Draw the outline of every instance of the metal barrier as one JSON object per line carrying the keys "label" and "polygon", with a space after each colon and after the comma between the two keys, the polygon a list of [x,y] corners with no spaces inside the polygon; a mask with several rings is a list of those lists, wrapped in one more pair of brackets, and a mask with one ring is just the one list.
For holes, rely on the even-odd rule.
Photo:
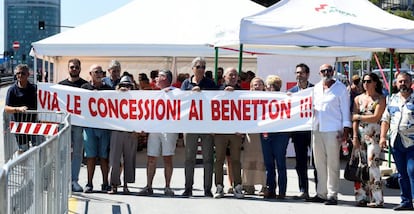
{"label": "metal barrier", "polygon": [[[4,137],[5,153],[8,153],[9,159],[0,172],[0,214],[40,213],[67,213],[71,179],[70,170],[70,155],[71,149],[70,138],[71,136],[70,115],[66,113],[48,112],[35,112],[24,113],[35,115],[36,120],[34,122],[20,121],[13,120],[14,115],[4,114]],[[17,149],[16,143],[19,133],[30,133],[29,142],[34,145],[27,151],[19,155],[13,155]],[[58,132],[48,136],[40,135],[39,128],[40,124],[57,124],[58,128]],[[34,125],[35,128],[29,128]]]}

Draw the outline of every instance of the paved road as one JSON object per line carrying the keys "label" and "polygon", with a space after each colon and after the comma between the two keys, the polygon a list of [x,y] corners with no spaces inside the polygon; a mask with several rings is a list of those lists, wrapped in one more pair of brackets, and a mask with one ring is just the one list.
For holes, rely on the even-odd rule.
{"label": "paved road", "polygon": [[[323,204],[317,204],[294,200],[292,197],[298,194],[297,179],[293,158],[288,158],[288,199],[284,200],[265,200],[258,196],[248,196],[244,199],[236,199],[231,195],[226,195],[224,199],[203,198],[202,168],[197,168],[195,174],[194,196],[191,198],[183,198],[179,196],[183,191],[184,183],[184,171],[183,166],[184,148],[178,148],[175,158],[175,167],[171,185],[177,196],[173,198],[165,197],[163,193],[164,181],[162,168],[158,168],[154,181],[154,187],[155,195],[151,197],[147,197],[132,195],[110,195],[102,193],[85,194],[74,193],[70,205],[70,212],[75,213],[176,213],[224,214],[235,213],[306,213],[325,213],[346,214],[358,212],[371,213],[393,213],[392,207],[399,203],[399,190],[385,189],[385,208],[382,209],[354,207],[353,184],[341,178],[339,201],[339,206],[327,206]],[[135,194],[146,184],[145,177],[145,151],[140,151],[137,158],[136,183],[130,184],[130,190]],[[94,181],[94,185],[99,187],[102,182],[99,168],[96,169]],[[81,170],[80,182],[83,187],[86,183],[86,168],[84,165]],[[311,183],[311,195],[315,193],[313,180]],[[308,173],[312,177],[312,170]],[[256,189],[261,188],[258,185]]]}
{"label": "paved road", "polygon": [[[294,200],[293,196],[298,194],[297,179],[296,173],[294,167],[294,159],[288,157],[288,181],[287,194],[288,198],[284,200],[265,200],[257,196],[248,196],[244,199],[236,199],[229,195],[222,199],[215,199],[202,197],[203,193],[202,175],[203,171],[202,168],[197,168],[195,172],[194,196],[191,198],[183,198],[179,196],[183,191],[184,183],[184,171],[183,167],[184,159],[184,148],[177,148],[177,153],[174,160],[175,167],[171,186],[175,191],[177,196],[173,198],[165,197],[163,193],[164,182],[163,171],[160,161],[159,162],[160,167],[157,171],[154,181],[155,196],[150,197],[134,196],[146,184],[145,173],[146,154],[145,151],[138,152],[137,159],[136,182],[129,185],[133,195],[110,195],[98,192],[90,194],[78,193],[73,193],[69,203],[69,213],[90,213],[94,214],[119,213],[147,213],[154,214],[165,213],[171,214],[178,213],[182,214],[191,213],[207,214],[254,213],[320,213],[343,214],[362,212],[365,214],[376,213],[395,213],[391,208],[399,203],[399,190],[385,189],[385,208],[381,209],[354,207],[353,185],[351,182],[344,180],[342,174],[339,199],[339,205],[335,206],[328,206],[321,204],[315,204]],[[94,183],[95,187],[99,187],[102,182],[99,166],[98,166],[95,173]],[[83,187],[87,181],[86,172],[86,167],[82,166],[80,174],[80,183]],[[0,88],[0,108],[2,113],[4,107],[4,101],[6,88]],[[0,146],[0,166],[3,166],[3,146]],[[311,183],[311,195],[315,194],[313,181]],[[309,176],[313,179],[313,173],[309,170]],[[3,135],[1,131],[0,138],[2,143]],[[0,120],[3,121],[1,113]],[[227,189],[229,185],[225,184]]]}

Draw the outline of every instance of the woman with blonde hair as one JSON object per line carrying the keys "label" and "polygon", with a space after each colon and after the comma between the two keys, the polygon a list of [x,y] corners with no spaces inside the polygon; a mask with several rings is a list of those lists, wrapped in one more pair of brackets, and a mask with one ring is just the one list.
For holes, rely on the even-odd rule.
{"label": "woman with blonde hair", "polygon": [[[264,162],[266,171],[266,177],[267,193],[265,194],[265,198],[270,198],[285,199],[286,195],[287,183],[286,153],[286,152],[289,141],[289,133],[281,132],[274,132],[272,133],[262,133],[261,138],[262,149]],[[269,75],[266,79],[266,91],[273,92],[280,91],[282,85],[282,81],[280,77],[276,75]],[[278,179],[276,179],[275,164],[276,161]],[[276,196],[276,187],[278,187],[279,194]],[[276,180],[278,181],[276,186]]]}

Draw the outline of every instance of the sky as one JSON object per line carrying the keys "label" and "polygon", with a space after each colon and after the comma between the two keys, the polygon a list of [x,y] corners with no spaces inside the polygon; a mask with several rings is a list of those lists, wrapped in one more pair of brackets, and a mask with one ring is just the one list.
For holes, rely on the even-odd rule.
{"label": "sky", "polygon": [[[61,26],[73,26],[75,27],[82,24],[101,16],[106,14],[116,9],[125,5],[134,0],[61,0]],[[0,50],[2,55],[4,48],[4,0],[0,0]],[[69,28],[62,28],[63,32]]]}

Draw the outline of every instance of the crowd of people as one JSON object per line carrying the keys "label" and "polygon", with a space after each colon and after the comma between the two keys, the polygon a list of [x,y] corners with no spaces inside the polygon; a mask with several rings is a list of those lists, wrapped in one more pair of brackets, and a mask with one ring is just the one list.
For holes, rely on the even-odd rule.
{"label": "crowd of people", "polygon": [[[183,197],[193,196],[194,172],[198,142],[202,141],[202,150],[204,173],[204,197],[222,198],[225,194],[223,176],[225,172],[223,167],[226,160],[228,173],[232,184],[229,190],[238,199],[244,198],[246,194],[256,194],[255,185],[263,186],[257,193],[267,199],[283,200],[286,196],[287,182],[286,153],[290,138],[294,145],[299,194],[294,199],[329,205],[338,205],[338,198],[340,175],[340,150],[342,142],[352,139],[352,155],[361,154],[369,166],[369,180],[354,183],[356,206],[383,207],[384,203],[383,190],[384,185],[379,168],[381,164],[381,149],[390,147],[398,171],[401,190],[401,203],[394,210],[413,210],[414,186],[414,103],[414,94],[411,88],[412,78],[410,74],[403,72],[396,74],[396,92],[387,100],[384,95],[381,80],[374,72],[352,77],[352,85],[348,87],[335,78],[333,66],[328,64],[321,65],[318,72],[321,80],[314,84],[309,82],[310,70],[306,64],[301,63],[296,66],[295,75],[297,84],[286,92],[289,95],[309,88],[313,88],[313,111],[314,119],[312,131],[256,133],[213,134],[191,133],[137,133],[78,126],[72,125],[71,131],[72,141],[72,191],[90,193],[94,191],[93,178],[98,158],[102,175],[101,191],[115,195],[122,184],[124,194],[129,194],[128,183],[135,183],[136,152],[138,138],[147,142],[147,184],[137,195],[148,196],[153,194],[153,181],[156,170],[157,157],[162,157],[164,164],[165,187],[164,192],[166,196],[172,197],[176,194],[170,186],[173,170],[173,161],[178,136],[183,136],[185,144],[185,180]],[[151,81],[144,72],[139,74],[139,83],[135,82],[133,75],[125,72],[121,75],[121,64],[113,59],[105,71],[100,65],[94,64],[89,69],[90,81],[80,78],[81,64],[79,59],[68,60],[68,77],[58,84],[90,90],[117,90],[123,92],[131,90],[161,90],[167,93],[172,90],[189,90],[200,93],[206,90],[222,90],[281,91],[283,83],[278,75],[269,75],[264,79],[255,76],[254,72],[249,71],[240,75],[236,68],[219,68],[218,75],[214,77],[211,72],[206,72],[206,59],[197,56],[191,63],[192,74],[179,74],[177,82],[173,84],[173,73],[168,70],[155,70],[150,72]],[[5,111],[10,114],[15,114],[36,109],[36,86],[28,82],[29,70],[26,65],[18,65],[15,70],[17,81],[7,92]],[[83,189],[78,183],[81,164],[84,154],[86,158],[87,172],[87,184]],[[312,165],[316,186],[316,195],[310,197],[308,171]],[[16,136],[20,153],[29,149],[29,140],[21,136]],[[307,155],[312,151],[312,159]],[[212,191],[214,181],[215,193]],[[104,77],[107,70],[109,75]],[[123,181],[120,179],[123,172]]]}

